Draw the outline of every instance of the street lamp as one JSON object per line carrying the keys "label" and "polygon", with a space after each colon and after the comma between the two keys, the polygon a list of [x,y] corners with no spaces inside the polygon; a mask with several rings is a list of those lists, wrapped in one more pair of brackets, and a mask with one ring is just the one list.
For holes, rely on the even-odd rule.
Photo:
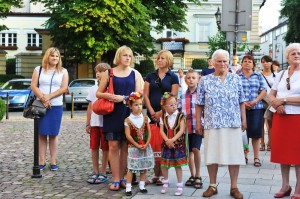
{"label": "street lamp", "polygon": [[280,51],[278,47],[282,48],[281,49],[281,69],[283,69],[283,48],[282,44],[278,43],[279,44],[275,44],[275,53],[276,51],[275,56],[278,57]]}
{"label": "street lamp", "polygon": [[219,8],[218,6],[217,12],[215,14],[216,21],[218,28],[219,32],[221,28],[221,26],[220,28],[221,22],[221,13]]}

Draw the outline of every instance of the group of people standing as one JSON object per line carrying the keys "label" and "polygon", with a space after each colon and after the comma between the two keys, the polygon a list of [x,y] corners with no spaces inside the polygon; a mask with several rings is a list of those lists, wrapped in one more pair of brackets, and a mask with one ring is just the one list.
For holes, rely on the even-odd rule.
{"label": "group of people standing", "polygon": [[[297,180],[293,199],[300,199],[300,157],[298,153],[300,146],[296,143],[299,138],[300,120],[300,44],[296,43],[289,45],[286,49],[286,57],[290,65],[287,70],[276,73],[272,68],[272,59],[266,55],[261,60],[264,68],[262,72],[255,71],[255,62],[253,57],[249,55],[244,56],[239,69],[234,66],[234,72],[229,67],[229,53],[224,50],[216,50],[209,61],[211,67],[207,74],[199,79],[199,74],[192,69],[187,72],[183,79],[179,80],[178,76],[169,69],[173,64],[173,54],[169,51],[163,50],[158,53],[156,60],[157,69],[147,75],[144,81],[140,73],[131,67],[134,62],[133,52],[129,47],[123,46],[118,49],[115,56],[113,69],[107,64],[101,63],[95,67],[96,75],[100,83],[91,90],[87,99],[89,103],[86,124],[86,132],[90,134],[90,145],[93,163],[93,174],[87,179],[92,185],[108,181],[105,170],[109,159],[113,182],[108,189],[115,191],[124,188],[127,196],[131,195],[134,174],[140,173],[139,189],[141,193],[147,193],[146,185],[152,183],[162,185],[160,193],[167,193],[170,184],[168,172],[169,168],[174,167],[177,175],[176,195],[180,196],[183,192],[182,166],[189,164],[191,176],[184,185],[200,189],[203,185],[200,173],[200,149],[203,137],[204,143],[204,161],[207,166],[209,177],[209,187],[203,192],[202,197],[210,197],[218,193],[217,186],[217,174],[219,165],[228,165],[231,185],[230,194],[233,198],[240,199],[244,197],[237,187],[239,167],[248,163],[248,154],[243,151],[242,134],[246,131],[248,139],[251,138],[254,155],[253,160],[254,166],[261,166],[259,155],[260,144],[264,144],[263,135],[264,118],[268,118],[267,123],[269,127],[269,138],[267,149],[271,150],[271,162],[281,163],[282,183],[282,189],[273,196],[279,198],[290,195],[292,190],[289,181],[289,173],[291,165],[295,166]],[[67,71],[61,67],[60,54],[55,47],[46,52],[43,62],[40,76],[38,66],[35,70],[32,77],[32,88],[34,93],[44,104],[48,109],[46,115],[40,121],[40,169],[44,169],[48,135],[50,150],[50,166],[52,170],[56,170],[57,137],[61,121],[62,109],[62,94],[67,90],[68,76]],[[92,104],[98,98],[104,98],[115,103],[113,112],[103,116],[96,115],[92,110]],[[109,82],[111,71],[113,75],[114,95],[105,92]],[[103,152],[101,173],[99,169],[99,146]],[[148,169],[154,169],[154,176],[147,181],[146,178]],[[187,89],[183,91],[180,83],[184,79]],[[142,113],[143,105],[147,108],[147,114]],[[264,110],[263,101],[267,101],[267,106]],[[52,125],[55,118],[57,124]],[[180,89],[182,94],[177,96]],[[50,86],[53,90],[46,89]]]}

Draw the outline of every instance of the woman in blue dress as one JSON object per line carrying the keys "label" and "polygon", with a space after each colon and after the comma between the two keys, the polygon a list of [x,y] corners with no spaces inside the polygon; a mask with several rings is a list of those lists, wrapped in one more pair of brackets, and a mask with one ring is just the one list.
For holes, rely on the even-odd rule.
{"label": "woman in blue dress", "polygon": [[113,78],[114,94],[105,93],[109,80],[109,74],[111,69],[106,73],[103,74],[96,96],[99,98],[104,98],[112,101],[115,103],[113,112],[103,117],[103,130],[105,137],[109,144],[109,158],[112,174],[113,179],[113,183],[110,187],[110,190],[117,191],[121,187],[126,189],[126,182],[123,178],[126,172],[127,154],[127,146],[125,133],[124,126],[124,122],[125,118],[129,116],[130,110],[123,102],[130,93],[135,91],[140,93],[143,89],[143,80],[141,74],[137,71],[130,67],[134,62],[134,58],[132,50],[126,46],[121,46],[117,51],[113,63],[117,66],[113,68],[113,72],[114,76]]}
{"label": "woman in blue dress", "polygon": [[[220,49],[214,52],[212,56],[212,60],[215,68],[215,72],[201,78],[197,91],[196,122],[196,132],[204,137],[205,164],[207,165],[210,182],[208,189],[203,193],[202,197],[210,197],[218,193],[216,179],[217,177],[218,165],[228,165],[231,183],[230,195],[237,199],[242,199],[243,197],[237,187],[237,182],[240,165],[245,165],[241,130],[243,131],[247,128],[246,121],[245,106],[244,102],[245,100],[241,80],[237,75],[228,72],[229,56],[228,52]],[[202,114],[204,110],[203,127],[202,126]]]}

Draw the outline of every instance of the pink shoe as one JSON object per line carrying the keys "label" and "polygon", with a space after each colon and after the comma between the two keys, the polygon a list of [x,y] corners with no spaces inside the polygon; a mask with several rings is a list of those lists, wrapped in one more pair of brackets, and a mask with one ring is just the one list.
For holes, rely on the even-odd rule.
{"label": "pink shoe", "polygon": [[177,189],[175,193],[176,196],[181,196],[183,192],[183,188],[179,186],[177,186]]}
{"label": "pink shoe", "polygon": [[164,194],[168,192],[169,182],[164,180],[163,181],[163,185],[161,191],[162,194]]}

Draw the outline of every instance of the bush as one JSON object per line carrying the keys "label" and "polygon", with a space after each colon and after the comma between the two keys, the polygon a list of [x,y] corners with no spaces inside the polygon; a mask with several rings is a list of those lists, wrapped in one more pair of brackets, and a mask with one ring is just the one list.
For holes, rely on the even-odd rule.
{"label": "bush", "polygon": [[192,62],[192,66],[190,66],[194,69],[203,69],[208,67],[208,63],[206,59],[194,59]]}
{"label": "bush", "polygon": [[136,64],[135,67],[135,69],[139,71],[144,78],[148,73],[149,73],[154,71],[155,69],[153,61],[149,59],[145,60],[140,61],[140,64]]}
{"label": "bush", "polygon": [[25,77],[20,75],[6,74],[8,75],[0,74],[0,85],[2,85],[6,82],[12,79],[24,79]]}
{"label": "bush", "polygon": [[0,98],[0,120],[1,122],[6,112],[6,106],[4,101]]}
{"label": "bush", "polygon": [[6,74],[15,74],[16,72],[16,58],[10,58],[12,59],[7,59],[6,62]]}

